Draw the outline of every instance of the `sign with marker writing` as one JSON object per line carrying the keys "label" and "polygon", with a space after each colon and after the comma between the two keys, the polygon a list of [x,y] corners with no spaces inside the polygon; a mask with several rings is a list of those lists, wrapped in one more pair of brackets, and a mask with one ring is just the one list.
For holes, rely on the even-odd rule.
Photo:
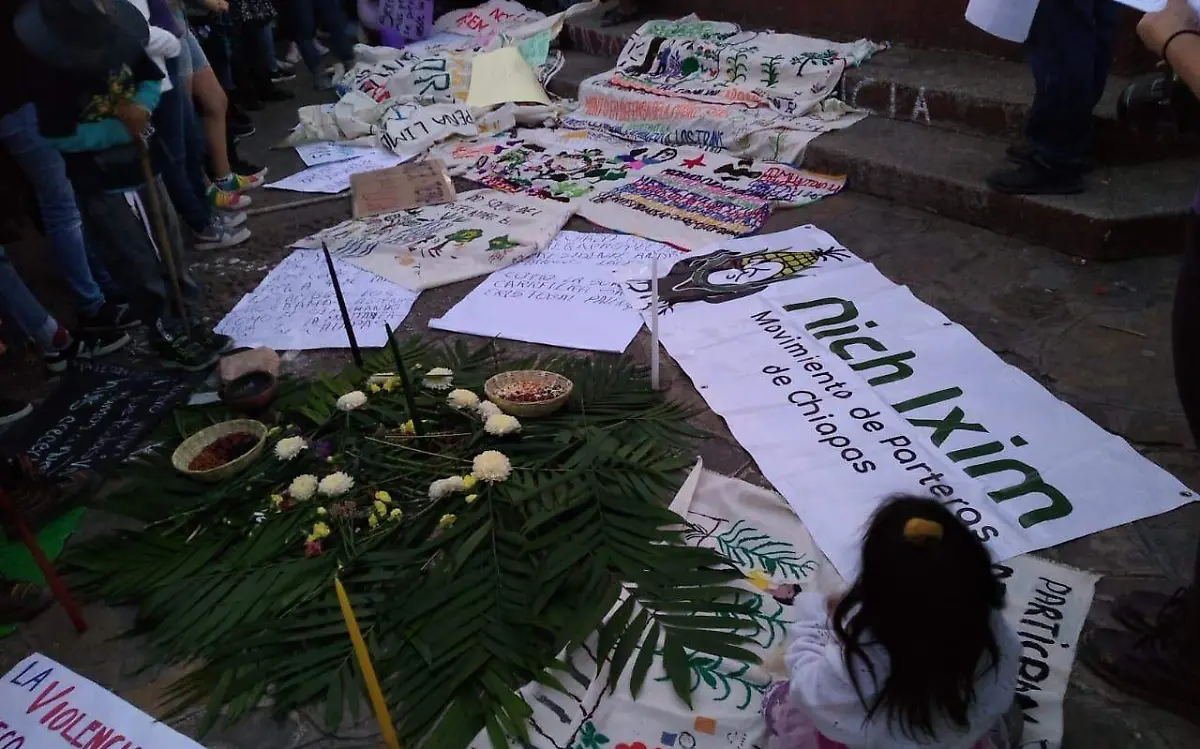
{"label": "sign with marker writing", "polygon": [[377,149],[364,149],[364,154],[353,158],[329,163],[324,163],[308,168],[267,185],[268,188],[301,192],[334,194],[350,189],[352,174],[391,167],[405,162],[413,156],[398,156],[388,151]]}
{"label": "sign with marker writing", "polygon": [[143,747],[159,749],[204,749],[201,745],[151,717],[115,695],[46,656],[34,653],[16,665],[0,680],[0,748],[13,749],[139,749]]}
{"label": "sign with marker writing", "polygon": [[[888,279],[815,226],[720,243],[707,254],[687,256],[661,275],[658,311],[661,340],[773,484],[791,504],[839,571],[850,578],[856,570],[860,532],[882,499],[899,491],[942,501],[1002,560],[1173,509],[1193,500],[1193,492],[1119,438],[1105,431],[1019,370],[1000,359],[969,332]],[[625,287],[641,309],[648,306],[649,281],[638,279]]]}
{"label": "sign with marker writing", "polygon": [[586,266],[558,265],[528,266],[516,265],[492,274],[441,318],[430,322],[431,328],[490,337],[496,337],[571,348],[622,353],[642,326],[642,319],[625,298],[611,270]]}
{"label": "sign with marker writing", "polygon": [[379,5],[379,25],[384,28],[395,29],[407,41],[423,40],[432,32],[434,20],[434,0],[382,0]]}
{"label": "sign with marker writing", "polygon": [[115,365],[84,360],[78,362],[50,396],[28,417],[17,424],[0,442],[0,452],[8,454],[27,453],[47,475],[66,475],[79,470],[103,471],[120,463],[135,449],[143,437],[181,400],[194,388],[195,375],[173,371],[141,371]]}
{"label": "sign with marker writing", "polygon": [[[226,316],[216,328],[217,333],[232,336],[238,346],[265,346],[279,350],[301,350],[331,348],[347,348],[349,344],[326,264],[319,251],[295,251],[273,269],[252,293],[245,296]],[[334,263],[358,343],[365,347],[384,346],[387,339],[384,324],[399,327],[417,298],[417,294],[335,257]]]}
{"label": "sign with marker writing", "polygon": [[456,195],[452,182],[442,162],[433,159],[416,163],[352,175],[351,184],[353,199],[353,216],[358,218],[423,206],[452,202]]}

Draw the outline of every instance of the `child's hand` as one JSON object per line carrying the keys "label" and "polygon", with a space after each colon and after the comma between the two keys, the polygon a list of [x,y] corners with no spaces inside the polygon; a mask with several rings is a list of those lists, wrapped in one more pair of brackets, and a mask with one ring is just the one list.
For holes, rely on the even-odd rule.
{"label": "child's hand", "polygon": [[840,604],[843,598],[843,594],[839,592],[828,594],[826,601],[827,612],[831,621],[836,609]]}
{"label": "child's hand", "polygon": [[126,100],[117,105],[116,111],[117,117],[123,124],[133,138],[141,138],[150,125],[151,113],[143,107],[131,101]]}

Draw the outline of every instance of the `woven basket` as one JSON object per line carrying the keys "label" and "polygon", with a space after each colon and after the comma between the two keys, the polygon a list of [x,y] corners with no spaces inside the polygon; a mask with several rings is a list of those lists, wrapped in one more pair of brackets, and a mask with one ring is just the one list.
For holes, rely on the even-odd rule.
{"label": "woven basket", "polygon": [[[231,420],[214,425],[198,432],[187,439],[176,449],[172,456],[172,464],[179,471],[188,476],[204,482],[216,483],[232,477],[250,465],[264,449],[268,428],[263,423],[252,420]],[[215,468],[203,471],[191,471],[188,466],[204,449],[222,437],[239,432],[244,432],[258,437],[258,442],[242,456]]]}
{"label": "woven basket", "polygon": [[[567,403],[573,389],[573,383],[568,378],[552,372],[536,370],[520,370],[503,372],[492,377],[485,383],[485,395],[506,413],[515,416],[528,418],[548,415],[560,409]],[[515,387],[543,386],[544,387],[557,386],[563,390],[561,394],[547,400],[532,402],[518,402],[507,399],[504,394],[512,392]]]}

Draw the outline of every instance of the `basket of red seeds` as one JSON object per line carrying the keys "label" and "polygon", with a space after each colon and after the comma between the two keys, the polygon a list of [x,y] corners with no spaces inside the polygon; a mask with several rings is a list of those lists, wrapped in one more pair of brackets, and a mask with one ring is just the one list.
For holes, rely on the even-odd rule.
{"label": "basket of red seeds", "polygon": [[261,422],[250,420],[230,420],[204,429],[185,440],[172,454],[172,464],[178,471],[198,480],[215,483],[231,477],[249,466],[263,450],[268,430]]}
{"label": "basket of red seeds", "polygon": [[560,409],[566,404],[573,389],[572,381],[557,373],[538,370],[518,370],[500,373],[490,378],[485,384],[484,390],[487,397],[506,413],[515,416],[528,418],[547,415]]}

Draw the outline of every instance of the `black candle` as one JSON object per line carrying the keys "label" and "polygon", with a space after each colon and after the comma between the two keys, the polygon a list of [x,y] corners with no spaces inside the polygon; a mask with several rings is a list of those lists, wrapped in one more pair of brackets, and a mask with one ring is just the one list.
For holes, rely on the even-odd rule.
{"label": "black candle", "polygon": [[413,391],[407,367],[402,360],[393,330],[389,324],[385,323],[385,328],[391,353],[393,357],[397,375],[400,377],[410,419],[412,421],[414,433],[420,437],[423,433],[423,428],[418,414]]}
{"label": "black candle", "polygon": [[350,317],[335,269],[331,255],[326,244],[322,241],[323,251],[327,264],[336,298],[341,314],[343,323],[347,333],[349,343],[356,366],[361,370],[363,366],[362,356],[353,330]]}

